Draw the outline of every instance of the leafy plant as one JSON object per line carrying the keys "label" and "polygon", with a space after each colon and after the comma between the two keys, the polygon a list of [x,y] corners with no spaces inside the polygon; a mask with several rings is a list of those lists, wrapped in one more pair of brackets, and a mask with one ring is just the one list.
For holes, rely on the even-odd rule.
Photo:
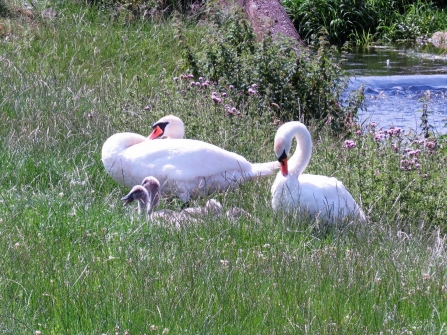
{"label": "leafy plant", "polygon": [[[281,41],[275,42],[268,38],[259,43],[247,22],[242,16],[232,13],[219,15],[224,18],[214,22],[200,48],[194,48],[187,43],[183,33],[184,29],[180,23],[177,24],[177,39],[183,48],[188,67],[195,77],[203,76],[223,86],[232,87],[237,91],[236,104],[238,108],[251,99],[259,100],[260,114],[265,107],[271,107],[277,110],[276,115],[281,120],[299,119],[310,120],[322,123],[329,122],[337,133],[344,127],[346,112],[340,103],[340,97],[346,86],[347,75],[334,60],[335,51],[329,45],[324,35],[308,49],[304,49],[297,52],[291,48],[287,42]],[[355,119],[357,111],[351,110],[353,119]],[[352,100],[353,105],[358,104]]]}
{"label": "leafy plant", "polygon": [[358,1],[354,0],[284,0],[283,3],[286,8],[302,38],[308,41],[315,39],[319,30],[324,27],[328,33],[328,38],[331,43],[342,44],[347,41],[363,44],[369,44],[379,41],[394,41],[398,39],[409,39],[413,40],[420,37],[424,37],[438,30],[446,29],[447,25],[446,14],[444,10],[437,7],[436,2],[417,0],[403,0],[399,1],[373,0]]}
{"label": "leafy plant", "polygon": [[0,0],[0,17],[8,17],[10,14],[9,8],[7,6],[4,0]]}

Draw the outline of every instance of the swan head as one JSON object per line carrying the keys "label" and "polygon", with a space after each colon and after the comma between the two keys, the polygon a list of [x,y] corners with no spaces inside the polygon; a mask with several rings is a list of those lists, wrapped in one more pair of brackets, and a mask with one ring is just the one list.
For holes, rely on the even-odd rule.
{"label": "swan head", "polygon": [[[286,177],[290,174],[299,175],[305,170],[310,160],[312,152],[312,138],[310,133],[305,125],[298,121],[292,121],[283,124],[279,127],[275,136],[274,145],[274,150],[277,158],[280,164],[280,168],[282,175]],[[292,142],[295,137],[297,144],[294,155],[289,158],[290,150],[291,152]]]}
{"label": "swan head", "polygon": [[291,148],[291,142],[289,141],[283,141],[282,138],[275,137],[274,148],[275,153],[278,160],[280,164],[280,170],[283,176],[287,176],[289,172],[288,171],[288,156],[290,152]]}
{"label": "swan head", "polygon": [[153,132],[147,137],[152,140],[153,139],[180,139],[184,138],[184,125],[183,121],[179,118],[173,115],[169,115],[160,119],[152,125]]}
{"label": "swan head", "polygon": [[140,202],[147,203],[148,199],[148,192],[145,187],[144,187],[140,185],[135,185],[127,195],[120,199],[124,202],[124,206],[134,201],[138,201],[140,204]]}

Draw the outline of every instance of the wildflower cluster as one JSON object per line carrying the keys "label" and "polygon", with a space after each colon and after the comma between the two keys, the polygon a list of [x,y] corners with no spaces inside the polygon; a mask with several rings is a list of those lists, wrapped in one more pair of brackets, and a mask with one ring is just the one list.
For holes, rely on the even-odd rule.
{"label": "wildflower cluster", "polygon": [[[194,75],[190,74],[184,74],[172,78],[177,85],[178,92],[181,94],[186,94],[186,92],[203,92],[206,99],[210,97],[216,107],[223,106],[225,116],[242,116],[241,110],[236,107],[238,105],[237,101],[241,101],[241,97],[247,96],[250,97],[258,96],[258,84],[255,83],[250,85],[247,90],[241,89],[237,90],[234,84],[226,85],[220,85],[201,76],[196,81]],[[246,103],[250,103],[248,99]],[[208,95],[210,91],[210,96]]]}

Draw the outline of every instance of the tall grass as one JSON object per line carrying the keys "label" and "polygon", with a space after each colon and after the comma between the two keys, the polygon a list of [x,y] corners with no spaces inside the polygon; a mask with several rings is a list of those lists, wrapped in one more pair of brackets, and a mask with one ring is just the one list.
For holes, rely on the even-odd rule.
{"label": "tall grass", "polygon": [[417,0],[392,1],[372,0],[363,1],[347,0],[284,0],[283,3],[286,8],[302,38],[309,41],[315,39],[323,28],[327,32],[330,42],[336,44],[342,44],[346,42],[352,42],[358,44],[386,43],[400,40],[413,40],[430,37],[434,32],[447,29],[445,6],[441,1],[436,2]]}
{"label": "tall grass", "polygon": [[[440,139],[435,146],[407,141],[403,135],[383,133],[371,126],[349,139],[356,140],[356,147],[347,150],[342,139],[335,139],[323,131],[315,134],[315,150],[308,172],[335,176],[343,181],[371,218],[365,226],[354,223],[325,230],[315,222],[273,213],[270,206],[271,178],[244,185],[237,191],[213,195],[226,207],[239,206],[250,212],[254,219],[204,218],[203,223],[176,229],[152,224],[138,217],[135,208],[123,207],[119,200],[128,190],[114,183],[104,170],[100,160],[101,145],[108,136],[121,130],[148,134],[152,123],[164,114],[173,113],[185,120],[187,137],[201,139],[242,154],[252,161],[273,161],[274,112],[266,107],[259,116],[259,101],[252,99],[241,110],[241,115],[229,116],[224,104],[215,104],[209,91],[228,92],[226,87],[198,88],[185,81],[176,82],[172,79],[185,71],[177,66],[180,58],[170,24],[149,24],[119,25],[110,21],[107,16],[95,16],[86,9],[60,7],[55,21],[15,19],[2,19],[1,24],[11,28],[7,38],[0,39],[0,170],[0,332],[6,334],[150,334],[191,334],[402,333],[432,334],[445,332],[447,291],[445,238],[435,226],[444,222],[443,211],[445,204],[444,144]],[[408,145],[418,149],[419,169],[410,170],[400,162]],[[186,35],[199,43],[201,31],[191,26]],[[162,206],[179,210],[180,203],[163,199]],[[203,204],[207,199],[197,199],[190,205]]]}

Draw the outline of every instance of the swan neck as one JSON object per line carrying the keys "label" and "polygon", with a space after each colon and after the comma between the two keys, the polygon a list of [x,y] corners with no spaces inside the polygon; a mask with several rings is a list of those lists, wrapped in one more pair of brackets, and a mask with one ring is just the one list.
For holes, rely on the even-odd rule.
{"label": "swan neck", "polygon": [[288,161],[289,170],[289,174],[296,175],[302,174],[308,165],[310,161],[312,153],[312,139],[310,134],[306,127],[300,123],[288,134],[289,139],[287,140],[291,141],[295,138],[297,142],[296,148],[294,153]]}

